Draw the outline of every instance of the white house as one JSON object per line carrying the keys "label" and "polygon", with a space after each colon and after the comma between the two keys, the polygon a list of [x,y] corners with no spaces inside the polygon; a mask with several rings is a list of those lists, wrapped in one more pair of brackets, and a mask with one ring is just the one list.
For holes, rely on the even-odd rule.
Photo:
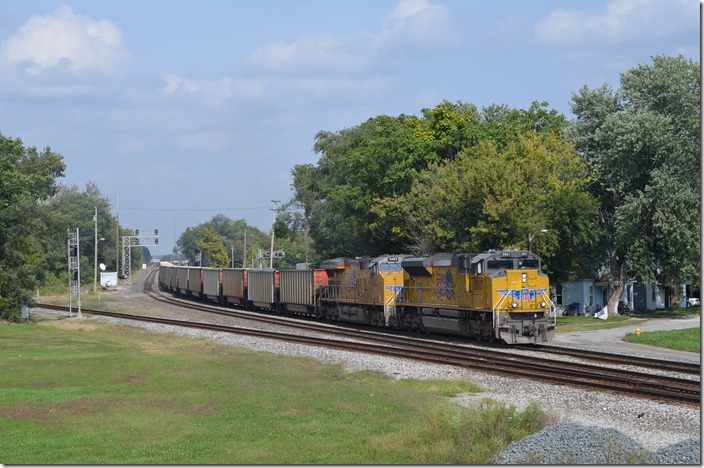
{"label": "white house", "polygon": [[[558,306],[563,306],[566,310],[571,303],[579,303],[579,314],[590,314],[600,310],[606,305],[608,297],[608,282],[594,279],[582,279],[569,282],[564,282],[555,289],[554,303]],[[670,306],[670,298],[666,289],[651,282],[645,283],[633,280],[627,283],[620,300],[629,310],[653,310],[660,309]],[[689,285],[683,283],[682,288],[680,307],[686,307]]]}

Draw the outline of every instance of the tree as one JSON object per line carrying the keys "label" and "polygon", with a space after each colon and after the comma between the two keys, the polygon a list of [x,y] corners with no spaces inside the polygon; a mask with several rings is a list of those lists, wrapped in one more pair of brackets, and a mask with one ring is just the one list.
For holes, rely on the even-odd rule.
{"label": "tree", "polygon": [[[412,224],[422,222],[420,217],[410,217],[401,202],[421,176],[433,164],[441,165],[453,161],[467,149],[489,140],[499,152],[520,136],[531,132],[542,135],[561,134],[568,121],[563,116],[547,107],[547,103],[534,102],[528,110],[510,109],[504,106],[491,106],[480,112],[470,103],[444,101],[432,109],[422,109],[420,118],[402,115],[398,117],[380,116],[368,120],[358,126],[337,132],[319,132],[316,136],[315,151],[321,154],[318,164],[296,166],[293,171],[294,201],[301,205],[316,249],[326,256],[376,254],[404,251],[408,243],[408,236],[421,232]],[[436,222],[448,224],[450,218]]]}
{"label": "tree", "polygon": [[228,267],[230,263],[227,252],[220,236],[213,230],[207,227],[201,227],[199,230],[199,236],[196,245],[201,254],[202,261],[201,265],[210,267],[219,268]]}
{"label": "tree", "polygon": [[65,168],[62,156],[52,152],[48,146],[41,153],[34,147],[25,148],[19,138],[11,139],[0,135],[0,318],[8,320],[18,320],[20,316],[20,308],[22,304],[33,305],[32,295],[37,283],[37,273],[43,257],[42,247],[40,239],[46,234],[46,225],[44,219],[45,207],[42,203],[54,194],[57,188],[56,179],[63,176]]}
{"label": "tree", "polygon": [[[74,232],[78,228],[80,232],[81,283],[92,283],[94,270],[95,233],[93,217],[97,207],[98,247],[98,262],[106,264],[113,271],[117,271],[117,251],[115,245],[116,226],[117,222],[111,211],[111,205],[107,197],[102,194],[95,183],[89,181],[81,192],[76,185],[58,187],[56,194],[47,201],[47,223],[50,232],[44,239],[44,249],[46,253],[42,267],[43,277],[65,278],[67,265],[66,241],[68,231]],[[133,268],[142,264],[142,249],[133,249],[132,256]],[[119,235],[131,235],[131,231],[125,230]]]}
{"label": "tree", "polygon": [[609,315],[617,314],[617,305],[626,283],[632,278],[664,284],[669,288],[673,303],[678,303],[678,282],[689,280],[699,284],[701,223],[700,214],[700,84],[699,64],[683,57],[654,56],[652,65],[641,65],[621,74],[621,88],[615,91],[607,85],[592,90],[585,86],[572,97],[571,108],[576,117],[571,134],[576,147],[591,169],[590,191],[600,202],[599,220],[604,234],[602,240],[608,259],[611,280],[608,303]]}
{"label": "tree", "polygon": [[528,235],[547,228],[549,232],[533,245],[550,267],[551,276],[558,281],[568,278],[584,259],[574,252],[585,252],[596,238],[597,232],[582,229],[596,223],[594,201],[583,191],[585,168],[573,150],[558,134],[529,132],[519,135],[500,150],[492,140],[483,141],[459,153],[455,159],[441,164],[434,164],[418,178],[407,195],[375,206],[382,218],[388,212],[401,213],[405,221],[395,230],[405,238],[408,249],[417,254],[438,251],[455,251],[478,252],[490,249],[515,248],[528,249]]}
{"label": "tree", "polygon": [[297,165],[293,171],[294,200],[303,208],[315,249],[325,256],[350,255],[391,251],[397,247],[376,220],[368,209],[376,197],[391,197],[404,193],[420,169],[427,167],[427,159],[434,157],[428,146],[415,139],[413,126],[409,123],[417,119],[402,115],[398,117],[380,116],[370,119],[358,126],[334,133],[322,131],[316,135],[315,152],[322,154],[317,165]]}
{"label": "tree", "polygon": [[[228,259],[224,266],[230,266],[233,262],[232,254],[234,253],[234,263],[237,268],[245,264],[250,265],[257,255],[259,249],[264,247],[268,250],[270,243],[270,237],[259,229],[248,225],[244,219],[233,220],[219,213],[210,220],[195,227],[188,227],[179,237],[174,248],[174,253],[179,252],[189,260],[190,264],[195,264],[196,251],[202,249],[197,245],[201,240],[202,234],[201,229],[203,228],[216,233]],[[243,259],[245,230],[247,234],[247,258]]]}

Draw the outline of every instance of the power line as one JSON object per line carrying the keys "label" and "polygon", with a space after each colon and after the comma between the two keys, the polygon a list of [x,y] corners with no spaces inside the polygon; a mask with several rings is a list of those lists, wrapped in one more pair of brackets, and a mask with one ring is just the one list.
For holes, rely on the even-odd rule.
{"label": "power line", "polygon": [[237,211],[254,210],[271,209],[268,207],[261,206],[263,207],[253,207],[231,208],[191,208],[193,209],[185,208],[145,208],[125,207],[121,207],[122,210],[143,211],[166,211],[177,212],[194,211],[198,212],[205,211]]}

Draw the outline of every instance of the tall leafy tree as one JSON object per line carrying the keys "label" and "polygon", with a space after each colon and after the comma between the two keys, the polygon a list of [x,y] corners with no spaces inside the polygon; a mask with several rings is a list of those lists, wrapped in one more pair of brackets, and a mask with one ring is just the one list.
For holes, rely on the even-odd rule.
{"label": "tall leafy tree", "polygon": [[38,269],[43,257],[41,239],[46,233],[45,213],[46,209],[43,202],[53,195],[57,188],[56,179],[63,176],[65,168],[62,156],[51,151],[49,147],[40,152],[34,147],[25,148],[21,140],[8,138],[0,135],[0,319],[17,320],[20,316],[20,308],[23,303],[32,304],[32,292],[36,286]]}
{"label": "tall leafy tree", "polygon": [[426,145],[422,145],[414,136],[414,129],[409,123],[417,118],[402,115],[398,117],[380,116],[370,119],[358,126],[334,133],[322,131],[316,135],[315,152],[322,154],[317,165],[299,165],[293,169],[295,200],[302,206],[316,250],[328,256],[349,255],[396,249],[394,245],[381,229],[375,229],[375,219],[368,209],[376,197],[391,197],[405,192],[419,170],[427,166],[427,159],[432,156]]}
{"label": "tall leafy tree", "polygon": [[621,75],[620,88],[615,91],[607,85],[592,90],[585,86],[572,96],[571,106],[576,118],[571,135],[580,154],[590,165],[592,174],[589,189],[600,202],[599,217],[604,234],[602,240],[612,280],[608,302],[609,314],[617,314],[617,303],[626,283],[632,278],[664,284],[669,288],[674,303],[678,301],[679,292],[678,283],[687,279],[699,285],[701,224],[700,213],[700,103],[701,89],[699,64],[683,57],[654,56],[651,64],[632,68]]}
{"label": "tall leafy tree", "polygon": [[315,151],[321,154],[318,164],[296,166],[293,171],[294,201],[302,206],[316,250],[327,256],[373,254],[401,251],[406,248],[408,233],[415,232],[413,222],[419,222],[419,218],[409,218],[400,202],[431,164],[444,164],[454,160],[468,148],[489,140],[500,150],[526,132],[561,134],[567,122],[563,115],[547,108],[547,103],[534,103],[528,110],[510,109],[504,106],[492,106],[480,112],[470,103],[444,101],[434,108],[422,109],[420,117],[402,115],[398,117],[380,116],[368,120],[358,126],[337,132],[319,132],[316,138]]}
{"label": "tall leafy tree", "polygon": [[542,255],[556,281],[567,279],[585,258],[576,252],[586,252],[596,239],[597,233],[588,229],[596,224],[594,201],[584,191],[586,169],[572,148],[557,134],[523,133],[501,149],[491,140],[483,141],[461,152],[454,160],[432,166],[422,174],[406,196],[379,205],[375,208],[403,214],[405,228],[397,231],[405,236],[408,249],[417,253],[440,251],[464,251],[475,252],[499,248],[528,248],[528,237],[542,229],[548,229],[548,233],[535,241],[534,250]]}
{"label": "tall leafy tree", "polygon": [[[67,232],[79,229],[80,237],[81,281],[85,284],[93,281],[96,239],[95,234],[95,222],[93,218],[97,207],[98,247],[98,263],[105,263],[110,271],[117,271],[116,225],[117,221],[111,213],[111,205],[108,198],[103,195],[95,183],[89,181],[82,192],[77,186],[59,186],[57,192],[47,203],[49,234],[44,238],[46,255],[43,266],[44,275],[62,279],[66,273],[67,254],[66,250]],[[141,249],[132,249],[133,269],[142,263],[143,257]],[[119,236],[132,234],[126,230]]]}
{"label": "tall leafy tree", "polygon": [[199,230],[199,237],[195,247],[201,252],[202,258],[202,265],[210,267],[220,268],[229,266],[229,260],[227,252],[221,237],[217,232],[207,227],[201,227]]}
{"label": "tall leafy tree", "polygon": [[[208,221],[197,226],[187,228],[177,240],[174,253],[178,252],[187,258],[190,264],[195,264],[196,252],[202,249],[198,246],[202,236],[202,227],[216,233],[229,260],[221,266],[232,266],[234,253],[234,266],[241,267],[244,263],[248,266],[255,262],[259,248],[269,248],[270,237],[259,229],[248,225],[244,219],[233,220],[222,214],[218,214]],[[247,258],[243,259],[244,251],[245,230],[246,232],[247,248],[246,252]]]}

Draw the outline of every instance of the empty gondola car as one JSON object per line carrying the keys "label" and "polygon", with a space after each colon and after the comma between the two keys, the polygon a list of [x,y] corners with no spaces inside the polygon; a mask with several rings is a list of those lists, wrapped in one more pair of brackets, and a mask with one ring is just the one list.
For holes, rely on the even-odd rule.
{"label": "empty gondola car", "polygon": [[328,277],[326,271],[321,269],[290,269],[279,271],[279,306],[280,312],[287,313],[292,313],[322,317],[322,311],[319,305],[319,299],[324,289],[328,284]]}

